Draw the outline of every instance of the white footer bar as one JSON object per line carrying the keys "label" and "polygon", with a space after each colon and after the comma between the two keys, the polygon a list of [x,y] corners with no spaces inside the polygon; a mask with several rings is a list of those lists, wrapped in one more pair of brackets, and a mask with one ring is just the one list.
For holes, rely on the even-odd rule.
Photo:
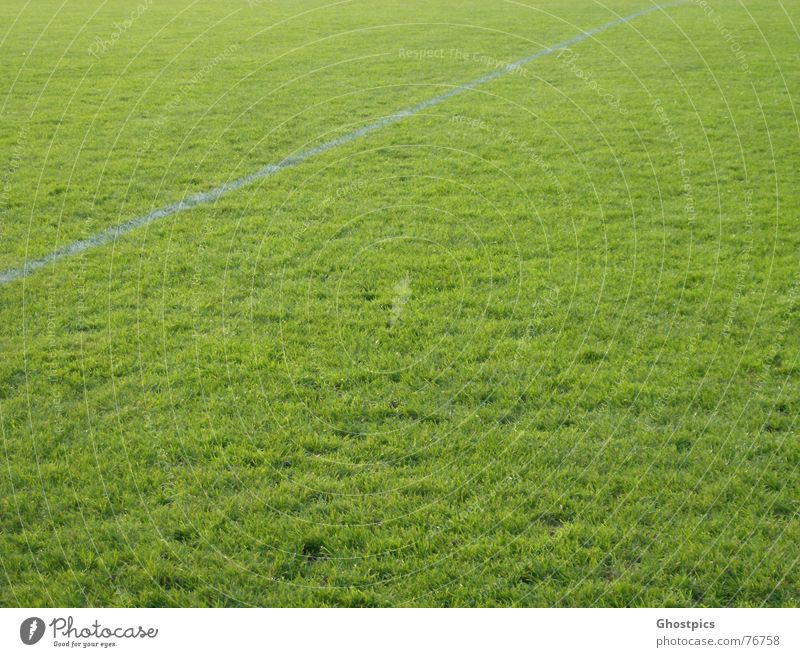
{"label": "white footer bar", "polygon": [[630,655],[723,654],[775,656],[800,654],[800,611],[796,609],[461,609],[436,610],[407,609],[1,609],[0,614],[0,655],[90,654],[98,651],[115,655],[178,655],[182,654],[277,655],[419,656],[424,655]]}

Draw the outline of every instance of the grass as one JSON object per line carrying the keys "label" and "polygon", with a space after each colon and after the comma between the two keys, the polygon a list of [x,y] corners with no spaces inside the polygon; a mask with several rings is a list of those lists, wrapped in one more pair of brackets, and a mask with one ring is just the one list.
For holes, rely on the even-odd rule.
{"label": "grass", "polygon": [[[797,4],[768,0],[740,4],[709,0],[651,13],[265,180],[0,287],[0,427],[4,465],[0,481],[0,602],[6,606],[261,605],[794,606],[800,603],[797,434],[800,308],[797,87]],[[579,2],[189,2],[36,2],[7,0],[0,5],[0,153],[0,271],[12,268],[121,222],[238,177],[445,91],[536,51],[648,5],[647,1]]]}

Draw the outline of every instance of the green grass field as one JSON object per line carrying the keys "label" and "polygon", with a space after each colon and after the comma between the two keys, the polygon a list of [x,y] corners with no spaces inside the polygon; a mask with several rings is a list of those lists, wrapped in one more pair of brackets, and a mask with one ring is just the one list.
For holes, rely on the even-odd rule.
{"label": "green grass field", "polygon": [[[251,184],[0,284],[0,566],[0,604],[7,606],[477,605],[550,606],[793,606],[800,603],[800,447],[796,425],[800,406],[800,125],[798,121],[800,3],[795,0],[696,0],[641,15]],[[194,1],[3,0],[0,7],[0,271],[9,272],[117,225],[232,181],[435,97],[543,49],[652,5],[652,0]]]}

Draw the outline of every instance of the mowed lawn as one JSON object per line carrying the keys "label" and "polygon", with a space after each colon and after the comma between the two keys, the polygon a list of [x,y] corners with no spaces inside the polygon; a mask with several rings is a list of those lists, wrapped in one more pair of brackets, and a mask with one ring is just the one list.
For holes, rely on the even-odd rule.
{"label": "mowed lawn", "polygon": [[[266,178],[0,285],[0,603],[7,606],[249,605],[790,606],[800,604],[800,447],[796,425],[800,406],[800,129],[798,119],[800,4],[792,0],[712,1],[677,4],[643,15]],[[0,15],[0,271],[11,270],[100,231],[258,170],[497,70],[511,62],[649,6],[651,0],[195,1],[2,0]]]}

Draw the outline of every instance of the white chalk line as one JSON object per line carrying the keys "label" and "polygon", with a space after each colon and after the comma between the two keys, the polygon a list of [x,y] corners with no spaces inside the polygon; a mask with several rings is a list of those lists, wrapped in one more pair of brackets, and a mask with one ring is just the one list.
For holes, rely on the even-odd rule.
{"label": "white chalk line", "polygon": [[638,17],[679,4],[684,1],[663,5],[655,5],[609,22],[534,53],[487,74],[420,103],[410,108],[402,110],[356,130],[286,158],[275,164],[268,165],[244,177],[225,183],[205,192],[198,193],[163,207],[62,247],[38,259],[27,261],[22,267],[9,269],[0,273],[0,284],[6,284],[21,279],[42,268],[63,258],[114,242],[118,237],[165,217],[199,206],[212,203],[227,193],[237,190],[253,182],[267,178],[282,170],[296,166],[315,156],[326,152],[338,146],[345,145],[371,133],[410,117],[460,94],[492,81],[538,59],[590,38],[599,33],[632,20]]}

